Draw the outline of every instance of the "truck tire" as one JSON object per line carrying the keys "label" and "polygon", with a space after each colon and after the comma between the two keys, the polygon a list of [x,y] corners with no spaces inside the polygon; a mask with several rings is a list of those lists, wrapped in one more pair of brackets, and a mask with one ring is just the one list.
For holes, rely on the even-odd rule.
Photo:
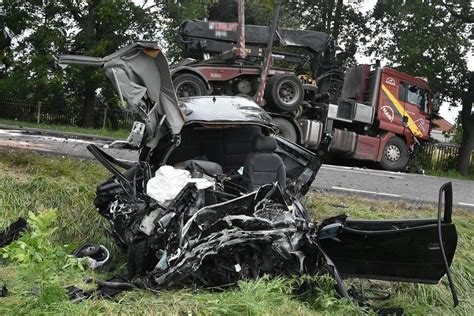
{"label": "truck tire", "polygon": [[280,74],[271,77],[268,81],[265,91],[264,97],[267,102],[274,110],[282,113],[291,112],[298,108],[303,100],[304,96],[304,92],[302,83],[295,75]]}
{"label": "truck tire", "polygon": [[279,136],[281,136],[297,144],[298,136],[296,129],[291,122],[286,119],[282,118],[273,118],[273,120],[275,124],[278,128],[280,133],[279,132]]}
{"label": "truck tire", "polygon": [[405,169],[408,163],[409,159],[409,151],[407,146],[401,138],[397,137],[393,137],[389,139],[384,148],[382,157],[380,163],[383,169],[391,171],[400,171]]}
{"label": "truck tire", "polygon": [[183,74],[177,74],[173,81],[174,88],[176,92],[177,98],[206,95],[206,86],[202,79],[193,74],[185,73]]}

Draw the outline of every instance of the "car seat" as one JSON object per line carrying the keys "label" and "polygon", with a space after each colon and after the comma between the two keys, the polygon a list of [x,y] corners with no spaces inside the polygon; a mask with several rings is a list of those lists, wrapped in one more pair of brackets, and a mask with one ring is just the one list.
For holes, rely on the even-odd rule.
{"label": "car seat", "polygon": [[243,181],[245,187],[250,191],[254,191],[264,184],[273,183],[277,181],[283,189],[286,187],[286,169],[283,161],[279,155],[275,153],[277,146],[275,139],[273,137],[260,135],[254,138],[252,144],[252,152],[247,155],[244,166]]}

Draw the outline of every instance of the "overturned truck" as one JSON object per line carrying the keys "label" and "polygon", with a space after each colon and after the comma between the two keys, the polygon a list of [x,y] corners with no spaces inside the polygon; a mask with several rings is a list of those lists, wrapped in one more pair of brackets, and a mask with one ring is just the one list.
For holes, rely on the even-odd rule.
{"label": "overturned truck", "polygon": [[[286,139],[276,136],[276,128],[268,114],[251,100],[243,97],[209,96],[176,99],[166,58],[154,42],[137,42],[107,57],[63,56],[58,61],[63,64],[77,64],[102,67],[118,92],[130,108],[141,115],[144,123],[136,123],[128,140],[129,144],[140,151],[139,161],[130,163],[112,157],[96,146],[90,145],[89,150],[112,174],[111,178],[98,186],[95,204],[100,214],[109,220],[114,238],[127,254],[128,279],[145,279],[149,287],[166,288],[191,284],[205,286],[221,286],[235,283],[239,279],[257,278],[263,275],[282,276],[315,275],[328,272],[335,278],[338,291],[342,296],[349,297],[342,281],[342,277],[350,277],[426,283],[437,283],[449,270],[457,243],[457,232],[451,219],[452,189],[448,184],[441,189],[438,218],[372,221],[351,219],[344,215],[318,222],[312,220],[308,211],[300,201],[309,190],[332,138],[327,134],[316,152],[312,152]],[[441,205],[444,198],[444,214]]]}

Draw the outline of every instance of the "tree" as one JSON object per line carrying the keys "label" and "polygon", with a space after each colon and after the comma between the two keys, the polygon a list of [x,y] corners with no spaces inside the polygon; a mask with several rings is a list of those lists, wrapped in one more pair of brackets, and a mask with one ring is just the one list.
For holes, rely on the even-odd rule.
{"label": "tree", "polygon": [[460,114],[461,122],[463,129],[461,144],[457,164],[457,168],[459,172],[463,175],[468,175],[470,170],[470,161],[472,153],[474,149],[474,113],[473,109],[474,103],[474,72],[470,72],[468,77],[468,87],[466,92],[462,98],[462,108]]}
{"label": "tree", "polygon": [[[156,39],[158,35],[157,23],[158,19],[158,11],[151,11],[150,7],[138,6],[132,1],[82,0],[66,0],[62,2],[67,16],[72,22],[69,29],[75,28],[79,30],[71,39],[69,46],[69,53],[102,57],[115,51],[125,44],[137,39]],[[99,69],[91,68],[82,68],[69,70],[70,87],[82,98],[83,108],[83,125],[89,127],[94,125],[95,119],[95,92],[97,88],[107,86],[105,76]]]}
{"label": "tree", "polygon": [[[61,95],[61,81],[58,74],[54,72],[54,55],[64,48],[65,40],[65,35],[62,30],[65,25],[57,8],[52,2],[6,0],[2,4],[3,13],[2,20],[4,27],[3,31],[5,38],[3,46],[3,72],[0,84],[0,90],[4,96],[12,98],[31,95],[34,102],[42,100],[53,104],[56,96]],[[16,44],[12,45],[15,39]]]}
{"label": "tree", "polygon": [[468,174],[470,154],[474,145],[474,139],[471,109],[473,92],[469,93],[469,74],[465,57],[470,48],[469,34],[471,29],[472,8],[469,0],[460,0],[454,5],[442,0],[432,0],[428,1],[420,0],[402,1],[378,0],[374,10],[372,24],[375,25],[372,37],[376,39],[368,49],[368,53],[373,53],[390,61],[389,65],[393,66],[400,70],[416,76],[426,77],[434,91],[438,91],[455,105],[463,104],[462,124],[464,129],[458,164],[458,169],[461,174]]}
{"label": "tree", "polygon": [[289,19],[286,22],[288,27],[293,27],[308,30],[312,30],[324,32],[329,34],[341,44],[348,44],[352,42],[359,44],[363,44],[367,41],[365,35],[368,31],[366,24],[367,20],[366,16],[360,13],[356,4],[339,0],[290,0],[283,3],[284,10],[288,12]]}
{"label": "tree", "polygon": [[79,103],[82,114],[82,125],[90,127],[95,123],[95,105],[96,89],[101,86],[109,87],[103,74],[100,69],[72,67],[63,72],[54,65],[56,56],[67,53],[95,56],[102,56],[112,53],[120,47],[136,39],[155,39],[159,37],[158,20],[158,10],[150,10],[156,6],[139,6],[131,1],[92,0],[39,1],[35,0],[4,0],[1,7],[3,13],[0,17],[0,21],[3,26],[3,37],[0,37],[2,67],[0,65],[0,92],[5,96],[32,96],[32,102],[40,102],[57,111],[64,111],[65,103]]}
{"label": "tree", "polygon": [[172,61],[177,59],[183,55],[176,43],[176,31],[180,24],[186,20],[195,19],[203,19],[208,17],[208,7],[218,2],[217,0],[201,0],[197,1],[193,0],[178,0],[174,1],[162,0],[154,0],[161,9],[164,28],[164,37],[168,45],[167,50],[167,55]]}

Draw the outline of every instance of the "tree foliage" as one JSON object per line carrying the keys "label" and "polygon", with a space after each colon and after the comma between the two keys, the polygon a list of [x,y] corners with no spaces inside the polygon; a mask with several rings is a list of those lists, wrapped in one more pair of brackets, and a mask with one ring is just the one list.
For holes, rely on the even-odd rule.
{"label": "tree foliage", "polygon": [[[65,104],[79,104],[81,109],[74,108],[73,111],[82,111],[83,125],[94,126],[95,91],[99,87],[106,86],[105,77],[100,70],[91,68],[79,68],[75,67],[62,71],[55,66],[55,57],[65,53],[103,56],[113,52],[125,44],[137,39],[156,39],[158,35],[157,24],[157,12],[137,5],[130,1],[98,0],[66,0],[62,1],[4,0],[2,4],[2,12],[1,21],[4,27],[3,36],[0,40],[2,51],[0,55],[4,66],[0,68],[2,79],[0,83],[0,92],[2,96],[12,98],[30,96],[31,102],[41,102],[50,108],[64,111]],[[106,88],[105,96],[111,95]]]}
{"label": "tree foliage", "polygon": [[427,78],[433,90],[440,92],[453,106],[463,105],[461,120],[464,132],[459,158],[458,169],[463,175],[469,171],[469,161],[471,152],[474,148],[474,118],[471,112],[472,98],[472,76],[467,67],[466,55],[471,49],[470,37],[472,30],[472,8],[470,0],[461,0],[454,2],[450,2],[442,0],[412,0],[408,1],[378,0],[373,13],[371,22],[374,26],[371,37],[376,39],[367,51],[388,60],[388,64],[410,74]]}
{"label": "tree foliage", "polygon": [[367,41],[365,34],[369,32],[366,24],[367,20],[366,15],[360,12],[356,3],[348,1],[338,0],[290,0],[284,2],[284,7],[291,17],[287,22],[289,27],[296,27],[301,29],[325,32],[337,39],[340,44],[347,44],[353,42],[359,46],[364,45]]}

